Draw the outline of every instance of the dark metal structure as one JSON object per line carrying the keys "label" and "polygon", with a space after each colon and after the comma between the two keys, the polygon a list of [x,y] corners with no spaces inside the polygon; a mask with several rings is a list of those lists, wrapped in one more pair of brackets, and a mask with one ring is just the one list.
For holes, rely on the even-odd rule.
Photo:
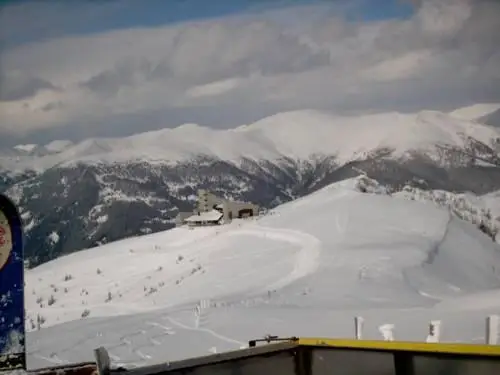
{"label": "dark metal structure", "polygon": [[0,372],[26,368],[25,341],[25,330],[24,323],[25,319],[24,302],[24,273],[22,220],[14,203],[4,195],[0,193]]}
{"label": "dark metal structure", "polygon": [[98,368],[94,362],[84,362],[82,363],[76,363],[68,365],[64,365],[37,369],[32,371],[28,371],[28,373],[39,375],[98,375]]}
{"label": "dark metal structure", "polygon": [[[454,375],[500,375],[500,346],[488,345],[454,344],[442,344],[411,342],[399,342],[356,340],[344,340],[313,338],[297,338],[281,339],[274,337],[269,337],[263,340],[253,340],[249,342],[249,348],[223,353],[193,358],[184,360],[132,369],[109,369],[109,365],[100,366],[99,371],[101,375],[182,375],[186,374],[199,375],[263,375],[267,374],[286,375],[439,375],[447,374]],[[260,341],[273,342],[263,345],[256,345]],[[107,359],[97,361],[106,364]],[[105,353],[101,351],[100,355],[106,357]]]}

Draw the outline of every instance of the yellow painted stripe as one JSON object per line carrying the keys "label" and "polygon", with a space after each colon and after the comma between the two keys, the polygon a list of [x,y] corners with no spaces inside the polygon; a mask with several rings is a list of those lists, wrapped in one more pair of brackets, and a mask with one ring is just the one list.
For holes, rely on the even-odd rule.
{"label": "yellow painted stripe", "polygon": [[353,340],[341,339],[317,338],[299,338],[296,343],[303,346],[323,346],[339,348],[364,349],[368,349],[388,351],[408,351],[434,353],[443,353],[469,355],[500,356],[500,345],[486,345],[466,344],[436,343],[414,342],[390,341]]}

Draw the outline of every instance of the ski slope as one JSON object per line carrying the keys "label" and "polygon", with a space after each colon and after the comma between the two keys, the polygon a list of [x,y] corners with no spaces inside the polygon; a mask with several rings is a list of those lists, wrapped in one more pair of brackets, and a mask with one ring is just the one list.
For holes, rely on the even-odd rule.
{"label": "ski slope", "polygon": [[236,220],[226,226],[190,229],[180,228],[160,233],[124,240],[59,258],[26,272],[27,328],[32,329],[29,318],[36,323],[37,315],[44,318],[43,329],[31,331],[28,336],[28,364],[30,368],[92,359],[92,349],[102,345],[108,348],[114,363],[131,366],[162,362],[242,347],[250,339],[269,334],[307,336],[353,337],[353,317],[360,314],[366,319],[364,338],[381,338],[378,326],[387,323],[395,323],[395,339],[425,340],[429,319],[443,320],[442,340],[480,342],[484,340],[484,317],[500,311],[500,247],[470,224],[453,217],[447,211],[429,203],[405,200],[386,195],[359,193],[355,188],[355,180],[347,180],[327,187],[311,195],[277,207],[266,216],[248,221]]}

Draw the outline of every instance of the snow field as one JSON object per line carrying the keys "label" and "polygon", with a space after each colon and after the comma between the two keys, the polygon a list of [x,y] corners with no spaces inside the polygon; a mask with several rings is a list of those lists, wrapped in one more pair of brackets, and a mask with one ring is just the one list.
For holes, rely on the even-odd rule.
{"label": "snow field", "polygon": [[43,316],[42,330],[34,329],[28,336],[29,367],[91,359],[93,348],[103,345],[110,350],[113,361],[131,366],[173,360],[201,354],[239,348],[249,340],[267,334],[309,336],[353,337],[353,316],[362,316],[365,320],[364,337],[381,339],[380,325],[395,324],[395,339],[426,340],[429,320],[442,320],[442,341],[484,342],[484,318],[500,311],[500,247],[471,224],[454,217],[434,204],[394,198],[388,195],[365,194],[355,191],[353,180],[331,185],[311,195],[278,207],[268,215],[255,220],[236,220],[226,226],[190,229],[184,228],[120,241],[60,258],[27,272],[27,314],[36,322],[36,316]]}

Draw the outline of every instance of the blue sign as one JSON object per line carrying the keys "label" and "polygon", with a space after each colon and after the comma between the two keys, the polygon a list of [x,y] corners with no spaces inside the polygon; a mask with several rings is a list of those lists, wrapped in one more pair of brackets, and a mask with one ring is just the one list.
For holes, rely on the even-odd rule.
{"label": "blue sign", "polygon": [[0,193],[0,371],[19,369],[26,369],[24,315],[24,273],[23,250],[23,238],[22,223],[18,211],[12,202]]}

